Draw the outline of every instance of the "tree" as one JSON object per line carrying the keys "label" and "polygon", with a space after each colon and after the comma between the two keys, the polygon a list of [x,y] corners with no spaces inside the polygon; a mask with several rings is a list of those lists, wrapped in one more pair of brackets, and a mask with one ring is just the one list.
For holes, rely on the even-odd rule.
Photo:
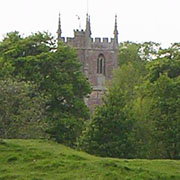
{"label": "tree", "polygon": [[[8,33],[8,34],[0,44],[0,52],[1,62],[4,68],[6,69],[10,76],[16,77],[19,81],[26,82],[32,82],[36,84],[37,88],[36,90],[47,99],[46,109],[47,113],[47,121],[49,125],[47,132],[59,142],[64,143],[69,145],[73,145],[76,138],[79,134],[82,128],[83,120],[89,118],[89,111],[84,102],[84,97],[91,92],[90,85],[80,70],[81,65],[79,64],[75,50],[61,43],[59,43],[57,48],[52,37],[47,33],[36,33],[24,38],[20,36],[18,32]],[[2,78],[4,78],[4,74],[1,72]],[[9,66],[9,70],[5,68]]]}
{"label": "tree", "polygon": [[150,72],[148,76],[148,79],[152,82],[156,81],[160,76],[162,74],[167,73],[168,77],[173,78],[174,78],[180,75],[180,60],[179,62],[180,56],[180,50],[178,49],[178,45],[180,46],[179,44],[176,43],[167,49],[166,49],[159,51],[159,53],[157,59],[148,64],[147,67],[148,68]]}
{"label": "tree", "polygon": [[37,138],[44,137],[44,134],[45,135],[43,131],[46,127],[46,123],[44,121],[45,113],[44,105],[45,107],[45,102],[44,98],[43,98],[35,92],[35,86],[29,82],[30,83],[20,82],[16,81],[18,80],[12,79],[8,79],[4,80],[0,80],[0,137],[3,138]]}
{"label": "tree", "polygon": [[154,133],[154,137],[158,146],[161,146],[161,151],[159,152],[162,156],[164,158],[176,159],[179,158],[180,152],[180,141],[179,143],[180,137],[180,109],[179,111],[180,103],[180,77],[174,78],[173,79],[168,77],[167,74],[165,74],[160,76],[158,80],[151,85],[152,87],[151,86],[153,92],[152,96],[153,100],[151,118],[155,125]]}
{"label": "tree", "polygon": [[[144,82],[144,78],[146,75],[147,71],[145,68],[145,64],[139,61],[137,62],[125,64],[120,67],[114,71],[114,74],[112,84],[112,88],[116,87],[117,88],[121,91],[124,98],[124,102],[126,111],[126,120],[128,119],[133,122],[132,125],[133,125],[130,132],[129,133],[129,137],[131,137],[131,142],[133,145],[133,158],[149,158],[150,154],[149,150],[151,145],[151,124],[148,120],[147,116],[147,112],[149,107],[150,101],[149,99],[145,99],[143,98],[144,92],[140,88],[143,82]],[[118,102],[120,97],[121,96],[116,96],[118,97],[114,97]]]}
{"label": "tree", "polygon": [[128,109],[125,105],[124,97],[120,89],[114,88],[113,90],[111,89],[106,95],[103,100],[103,104],[96,108],[95,112],[91,120],[87,125],[79,141],[79,145],[81,149],[89,153],[97,155],[104,156],[124,158],[132,158],[134,149],[133,146],[132,138],[130,134],[133,126],[133,121],[128,118],[128,112],[127,114]]}
{"label": "tree", "polygon": [[[79,147],[84,150],[90,153],[102,156],[107,156],[123,158],[136,158],[137,154],[135,145],[137,145],[136,140],[134,137],[134,129],[136,122],[133,116],[132,110],[134,101],[136,99],[136,95],[134,90],[136,86],[142,83],[143,77],[145,73],[145,63],[141,61],[139,56],[134,54],[138,52],[136,51],[131,54],[126,54],[123,50],[123,56],[118,56],[123,58],[129,62],[123,64],[115,70],[113,75],[113,79],[104,97],[102,105],[97,108],[89,123],[87,123],[86,128],[83,132],[82,136],[79,140]],[[132,57],[139,57],[133,61]],[[125,50],[129,51],[129,45]]]}
{"label": "tree", "polygon": [[180,151],[179,150],[180,145],[179,141],[180,137],[180,121],[179,116],[180,118],[179,106],[180,98],[179,100],[180,94],[180,76],[179,72],[180,52],[178,49],[177,43],[174,49],[174,45],[166,50],[160,53],[159,58],[153,61],[148,65],[149,71],[147,78],[147,80],[144,85],[143,85],[146,91],[146,97],[151,99],[151,105],[148,112],[149,116],[149,120],[154,124],[153,134],[154,144],[157,148],[156,147],[155,157],[162,158],[170,158],[175,159],[179,158]]}
{"label": "tree", "polygon": [[159,50],[161,50],[160,44],[153,42],[136,43],[127,41],[127,42],[120,43],[119,48],[118,63],[120,66],[124,64],[132,63],[137,64],[139,62],[138,64],[143,63],[145,63],[152,60],[157,58]]}
{"label": "tree", "polygon": [[134,62],[141,61],[140,55],[139,54],[140,44],[139,44],[132,42],[123,42],[125,43],[120,43],[119,47],[118,62],[119,66],[122,66],[124,64],[132,63]]}
{"label": "tree", "polygon": [[[84,120],[89,118],[89,111],[88,107],[84,104],[84,97],[91,92],[90,86],[88,82],[80,70],[80,65],[77,60],[77,56],[74,50],[71,50],[70,47],[59,44],[57,51],[53,53],[53,57],[52,61],[49,61],[45,64],[43,64],[43,68],[45,66],[49,70],[48,74],[43,75],[48,78],[42,80],[40,87],[52,95],[49,104],[49,108],[48,110],[50,114],[49,119],[53,122],[52,128],[50,128],[48,132],[55,137],[58,142],[65,143],[72,146],[75,142],[76,138],[80,135],[83,123]],[[53,116],[50,115],[53,113]]]}

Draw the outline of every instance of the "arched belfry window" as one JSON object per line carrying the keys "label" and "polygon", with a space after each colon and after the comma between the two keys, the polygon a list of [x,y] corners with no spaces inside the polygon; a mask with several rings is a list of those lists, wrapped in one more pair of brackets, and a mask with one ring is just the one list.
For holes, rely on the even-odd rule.
{"label": "arched belfry window", "polygon": [[104,74],[105,76],[105,59],[103,54],[101,54],[98,56],[97,63],[97,73],[100,74]]}

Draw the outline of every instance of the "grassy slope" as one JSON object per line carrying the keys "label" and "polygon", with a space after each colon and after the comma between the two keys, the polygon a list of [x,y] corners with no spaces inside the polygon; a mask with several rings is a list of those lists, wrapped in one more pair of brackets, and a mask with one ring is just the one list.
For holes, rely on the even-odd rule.
{"label": "grassy slope", "polygon": [[60,179],[69,180],[128,180],[180,180],[180,161],[160,160],[123,160],[108,158],[101,158],[89,155],[85,153],[76,151],[59,144],[52,142],[41,140],[6,140],[5,143],[0,142],[0,180],[62,180]]}

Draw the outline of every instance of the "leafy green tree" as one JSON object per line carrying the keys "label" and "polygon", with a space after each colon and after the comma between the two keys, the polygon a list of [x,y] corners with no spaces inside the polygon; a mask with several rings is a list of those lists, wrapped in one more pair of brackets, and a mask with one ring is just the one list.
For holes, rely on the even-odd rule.
{"label": "leafy green tree", "polygon": [[160,52],[158,59],[153,61],[148,64],[149,72],[147,77],[147,81],[143,85],[146,92],[145,98],[151,99],[151,103],[148,112],[147,111],[149,120],[154,125],[153,132],[153,136],[154,146],[156,150],[154,153],[154,157],[159,158],[168,158],[177,159],[180,153],[179,148],[180,144],[179,143],[180,134],[179,123],[179,107],[180,85],[179,87],[180,79],[179,68],[180,56],[179,45],[178,44],[170,46],[171,47]]}
{"label": "leafy green tree", "polygon": [[146,61],[151,61],[157,58],[159,54],[159,51],[162,50],[162,49],[159,43],[152,42],[150,41],[151,42],[146,42],[139,44],[139,48],[138,53],[141,58],[141,60]]}
{"label": "leafy green tree", "polygon": [[139,61],[141,61],[140,55],[139,54],[140,44],[139,44],[132,42],[122,42],[124,43],[120,43],[119,47],[118,62],[119,66],[122,66],[124,64],[128,64],[129,62],[131,63]]}
{"label": "leafy green tree", "polygon": [[127,113],[128,109],[125,105],[125,100],[122,92],[119,88],[114,88],[108,92],[103,100],[103,104],[98,107],[95,110],[94,114],[91,120],[87,125],[79,141],[79,145],[81,149],[89,153],[97,155],[104,156],[124,158],[132,158],[134,149],[132,139],[130,133],[132,129],[133,123],[132,119],[127,118],[128,114]]}
{"label": "leafy green tree", "polygon": [[[114,76],[114,84],[124,89],[123,91],[126,95],[127,106],[131,108],[129,112],[130,112],[131,118],[134,119],[134,125],[133,130],[135,145],[135,157],[142,158],[154,158],[159,153],[152,151],[159,148],[154,148],[155,144],[153,136],[154,132],[154,121],[150,118],[151,114],[152,107],[153,101],[152,95],[149,95],[149,84],[144,80],[147,74],[149,79],[158,73],[157,72],[153,73],[149,73],[149,71],[157,71],[158,67],[156,65],[158,64],[155,59],[161,56],[166,58],[167,51],[162,50],[159,44],[152,42],[147,42],[140,44],[129,42],[125,43],[121,45],[119,53],[120,70],[118,70],[118,77]],[[125,64],[127,64],[126,67],[126,71],[122,70],[125,69]],[[169,68],[169,65],[166,66]],[[147,66],[148,68],[144,67]]]}
{"label": "leafy green tree", "polygon": [[[113,81],[112,84],[112,88],[116,87],[120,89],[121,90],[124,97],[124,101],[126,109],[126,119],[133,121],[133,126],[129,135],[131,139],[133,146],[133,158],[149,158],[151,154],[148,150],[150,149],[151,145],[151,130],[152,126],[150,122],[148,120],[147,114],[146,114],[149,108],[150,101],[149,99],[145,99],[143,95],[144,91],[143,90],[139,88],[144,81],[144,78],[147,72],[145,68],[145,63],[137,62],[132,63],[128,63],[127,65],[123,65],[114,71]],[[119,101],[120,96],[119,98],[118,96],[114,98],[118,101]]]}
{"label": "leafy green tree", "polygon": [[131,107],[132,105],[131,112],[133,119],[134,117],[135,122],[133,132],[135,141],[136,153],[136,158],[145,158],[150,159],[155,158],[157,154],[154,150],[156,150],[156,149],[153,136],[154,136],[154,123],[150,117],[152,113],[152,106],[153,100],[151,96],[149,94],[149,85],[143,78],[143,81],[134,88],[135,97],[132,102]]}
{"label": "leafy green tree", "polygon": [[[43,80],[40,86],[44,90],[52,95],[49,102],[49,108],[48,110],[50,114],[49,119],[53,123],[52,128],[49,129],[50,134],[55,137],[58,142],[65,143],[70,145],[75,143],[76,137],[80,135],[82,127],[84,120],[89,118],[89,111],[88,107],[84,104],[84,97],[91,92],[90,86],[88,82],[80,70],[80,65],[77,60],[77,56],[74,50],[71,50],[70,47],[59,44],[57,51],[53,55],[53,59],[50,61],[48,61],[42,66],[49,70],[49,72],[43,76],[48,77]],[[53,113],[53,116],[50,115]]]}
{"label": "leafy green tree", "polygon": [[159,147],[157,153],[160,157],[166,158],[175,159],[179,158],[180,152],[180,141],[179,143],[180,135],[180,109],[179,111],[180,103],[180,77],[174,78],[173,79],[168,77],[167,74],[163,74],[158,78],[159,79],[152,84],[151,85],[151,89],[150,93],[153,100],[150,119],[154,122],[155,129],[154,130],[154,135],[156,146]]}
{"label": "leafy green tree", "polygon": [[[129,61],[127,63],[123,63],[120,67],[115,70],[113,76],[113,80],[108,88],[108,92],[104,95],[103,104],[96,109],[91,121],[87,123],[86,128],[83,132],[82,136],[79,140],[79,144],[80,148],[90,153],[103,156],[107,156],[125,158],[136,158],[137,154],[135,145],[137,145],[136,140],[134,137],[135,130],[134,130],[136,122],[133,116],[132,110],[133,108],[135,98],[136,100],[136,95],[134,90],[136,86],[142,83],[145,72],[145,63],[141,62],[137,54],[138,59],[134,59],[134,61],[127,60]],[[125,57],[131,58],[134,57],[135,54],[129,54]]]}
{"label": "leafy green tree", "polygon": [[45,136],[44,131],[46,127],[46,123],[44,122],[45,112],[45,102],[44,98],[43,98],[35,92],[35,87],[32,83],[19,82],[13,79],[14,80],[8,79],[4,80],[0,80],[0,137],[3,138],[38,138],[43,137]]}
{"label": "leafy green tree", "polygon": [[180,75],[180,60],[179,62],[180,56],[180,52],[178,48],[178,44],[174,44],[176,45],[173,45],[167,49],[161,50],[159,53],[158,58],[147,65],[148,68],[150,72],[148,76],[148,79],[152,82],[156,81],[160,76],[162,74],[167,73],[168,77],[173,78],[174,78]]}
{"label": "leafy green tree", "polygon": [[159,44],[152,42],[146,42],[141,44],[129,42],[120,43],[118,61],[119,67],[114,71],[112,83],[109,83],[108,91],[105,95],[104,100],[102,105],[96,109],[91,121],[87,125],[79,142],[79,146],[84,150],[91,153],[103,156],[108,156],[126,158],[151,158],[153,153],[151,150],[153,146],[153,125],[152,121],[149,121],[149,114],[147,115],[150,111],[152,98],[146,96],[147,91],[141,86],[144,84],[145,78],[148,73],[149,69],[146,68],[146,65],[155,58],[159,56],[158,52],[160,48]]}
{"label": "leafy green tree", "polygon": [[[133,63],[134,65],[144,63],[145,63],[148,61],[150,61],[157,58],[159,51],[160,50],[161,50],[160,44],[153,42],[149,42],[139,43],[131,42],[127,41],[127,42],[120,43],[119,48],[118,63],[121,67],[124,64]],[[137,64],[137,61],[139,63]]]}
{"label": "leafy green tree", "polygon": [[[46,108],[47,116],[47,121],[49,125],[47,131],[54,138],[59,142],[64,143],[69,145],[73,145],[82,128],[83,120],[89,118],[89,111],[84,102],[84,97],[91,92],[90,85],[80,70],[80,65],[77,59],[77,56],[74,50],[60,42],[56,48],[56,44],[52,37],[47,33],[37,33],[24,38],[20,36],[18,32],[8,33],[8,34],[0,44],[0,51],[1,63],[9,76],[16,77],[19,81],[30,82],[28,81],[35,83],[37,87],[37,92],[44,95],[47,100]],[[5,78],[1,72],[2,78]]]}

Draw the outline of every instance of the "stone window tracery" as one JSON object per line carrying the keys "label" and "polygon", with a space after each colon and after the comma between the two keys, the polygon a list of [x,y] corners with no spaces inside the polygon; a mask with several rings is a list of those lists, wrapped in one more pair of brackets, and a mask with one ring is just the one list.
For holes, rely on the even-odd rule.
{"label": "stone window tracery", "polygon": [[105,76],[105,59],[103,54],[101,54],[98,56],[97,63],[97,73],[100,74],[104,74]]}

